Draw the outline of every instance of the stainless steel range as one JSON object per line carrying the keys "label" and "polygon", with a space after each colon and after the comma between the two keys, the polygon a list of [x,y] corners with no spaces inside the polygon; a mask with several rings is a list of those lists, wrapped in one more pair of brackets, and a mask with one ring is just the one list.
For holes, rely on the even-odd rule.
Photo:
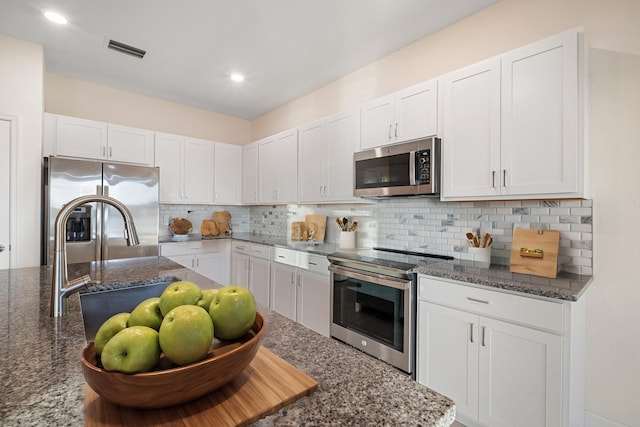
{"label": "stainless steel range", "polygon": [[329,255],[331,278],[331,319],[330,332],[331,336],[385,361],[415,377],[415,343],[417,276],[413,271],[417,266],[439,262],[454,257],[382,248],[374,248],[369,250],[337,252]]}

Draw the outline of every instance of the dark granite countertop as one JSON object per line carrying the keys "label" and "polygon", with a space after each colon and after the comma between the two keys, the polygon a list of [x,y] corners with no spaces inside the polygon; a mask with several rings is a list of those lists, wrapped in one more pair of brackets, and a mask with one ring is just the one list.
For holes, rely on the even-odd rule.
{"label": "dark granite countertop", "polygon": [[[0,270],[0,357],[1,365],[0,424],[4,426],[51,425],[80,426],[84,424],[84,380],[80,365],[80,353],[85,344],[78,294],[70,296],[68,314],[61,318],[49,317],[51,269],[47,267]],[[455,407],[451,400],[419,384],[390,366],[341,343],[318,334],[274,312],[261,308],[268,325],[263,340],[263,345],[319,382],[316,392],[257,422],[258,426],[337,425],[396,425],[449,426],[455,419]],[[121,260],[69,266],[69,277],[90,273],[94,279],[100,278],[103,284],[126,282],[169,276],[193,279],[194,273],[163,257],[149,257],[132,260]],[[216,283],[196,275],[202,288],[219,287]]]}
{"label": "dark granite countertop", "polygon": [[458,259],[450,261],[446,261],[420,266],[415,270],[417,273],[439,278],[453,280],[475,286],[488,288],[492,290],[504,291],[522,294],[526,296],[540,297],[558,300],[571,301],[577,301],[592,281],[592,276],[585,276],[564,272],[558,273],[558,278],[548,278],[518,273],[511,273],[508,266],[491,264],[489,268],[483,263]]}

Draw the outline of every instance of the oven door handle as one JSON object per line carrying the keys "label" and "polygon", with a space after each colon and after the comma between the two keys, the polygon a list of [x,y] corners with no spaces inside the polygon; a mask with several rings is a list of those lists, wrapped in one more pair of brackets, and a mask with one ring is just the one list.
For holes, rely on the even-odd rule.
{"label": "oven door handle", "polygon": [[330,265],[328,270],[334,273],[361,280],[402,290],[410,289],[411,281],[409,280],[398,279],[383,275],[371,272],[362,273],[361,270],[354,269],[347,267]]}

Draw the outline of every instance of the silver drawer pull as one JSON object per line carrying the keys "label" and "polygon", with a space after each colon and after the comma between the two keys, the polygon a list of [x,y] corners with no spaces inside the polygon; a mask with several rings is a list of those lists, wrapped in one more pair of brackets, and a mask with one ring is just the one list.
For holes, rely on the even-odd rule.
{"label": "silver drawer pull", "polygon": [[490,304],[490,301],[482,300],[470,297],[467,297],[468,300],[474,302],[485,304]]}
{"label": "silver drawer pull", "polygon": [[309,264],[312,265],[316,265],[318,264],[310,261],[309,260]]}

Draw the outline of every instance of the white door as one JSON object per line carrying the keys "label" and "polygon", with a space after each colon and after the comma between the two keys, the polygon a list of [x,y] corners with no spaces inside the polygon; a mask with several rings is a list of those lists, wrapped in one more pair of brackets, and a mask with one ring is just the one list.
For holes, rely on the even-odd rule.
{"label": "white door", "polygon": [[297,269],[283,264],[273,263],[271,270],[271,309],[287,317],[292,320],[296,321],[296,283],[297,279],[296,274]]}
{"label": "white door", "polygon": [[241,199],[241,185],[242,173],[241,169],[242,159],[242,146],[220,143],[215,143],[214,168],[214,202],[219,203],[238,204]]}
{"label": "white door", "polygon": [[0,118],[0,202],[0,234],[0,269],[7,269],[11,267],[10,245],[11,239],[11,224],[10,205],[12,207],[10,186],[11,180],[11,159],[12,121]]}
{"label": "white door", "polygon": [[396,106],[395,121],[393,134],[397,142],[410,140],[422,137],[437,135],[437,107],[438,103],[437,94],[437,80],[431,80],[399,92],[396,96]]}
{"label": "white door", "polygon": [[333,200],[348,201],[354,199],[353,192],[353,180],[354,176],[353,167],[353,154],[359,142],[359,121],[356,111],[351,111],[333,116],[327,120],[327,136],[325,141],[328,151],[328,161],[326,199]]}
{"label": "white door", "polygon": [[376,100],[361,107],[361,144],[360,149],[364,150],[384,145],[390,144],[393,140],[392,135],[393,129],[392,125],[394,112],[394,98],[390,95]]}
{"label": "white door", "polygon": [[326,195],[327,179],[326,181],[327,159],[327,142],[325,138],[326,127],[324,121],[318,121],[300,128],[299,132],[298,185],[298,200],[302,202],[313,201],[319,201]]}
{"label": "white door", "polygon": [[426,302],[420,300],[418,309],[417,344],[417,381],[426,386],[456,401],[456,411],[473,419],[477,419],[478,407],[478,344],[480,337],[478,326],[478,316],[461,311]]}
{"label": "white door", "polygon": [[254,204],[258,202],[258,144],[254,143],[243,147],[242,160],[242,203],[250,204]]}
{"label": "white door", "polygon": [[186,138],[184,148],[184,198],[183,202],[190,203],[213,203],[213,153],[214,147],[212,142],[204,140],[200,140],[192,138]]}
{"label": "white door", "polygon": [[249,261],[249,279],[250,289],[252,292],[257,303],[266,308],[270,308],[270,268],[271,262],[268,260],[252,257]]}
{"label": "white door", "polygon": [[184,138],[180,136],[174,135],[155,133],[155,166],[159,167],[159,199],[161,203],[183,202],[183,156]]}
{"label": "white door", "polygon": [[231,258],[231,281],[233,285],[240,286],[249,289],[249,256],[245,254],[239,253],[232,253]]}
{"label": "white door", "polygon": [[500,192],[500,58],[494,58],[458,70],[443,77],[443,103],[444,107],[443,118],[443,180],[442,197],[489,196],[498,196]]}
{"label": "white door", "polygon": [[297,321],[306,327],[328,337],[330,324],[330,281],[329,276],[301,270],[299,270],[298,289],[297,295],[298,303]]}
{"label": "white door", "polygon": [[492,426],[553,427],[562,425],[562,337],[524,327],[491,319],[480,318],[479,381],[479,420],[482,424]]}

